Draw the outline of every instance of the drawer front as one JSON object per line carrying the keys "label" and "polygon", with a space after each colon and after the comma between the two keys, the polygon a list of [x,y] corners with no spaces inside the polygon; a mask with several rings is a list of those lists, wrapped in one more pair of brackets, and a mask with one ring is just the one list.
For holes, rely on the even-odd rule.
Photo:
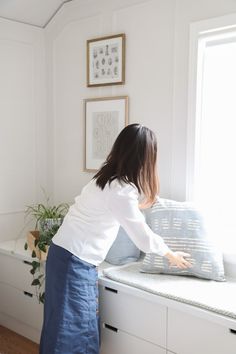
{"label": "drawer front", "polygon": [[38,303],[38,300],[33,296],[29,296],[29,293],[25,293],[25,292],[17,289],[6,284],[0,283],[1,312],[18,320],[36,329],[40,330],[42,326],[43,316],[43,305]]}
{"label": "drawer front", "polygon": [[101,354],[160,354],[166,354],[166,350],[146,341],[128,334],[124,332],[111,327],[110,325],[103,323],[101,325]]}
{"label": "drawer front", "polygon": [[118,291],[116,289],[102,286],[100,286],[100,316],[102,321],[121,330],[158,345],[166,348],[166,313],[167,311],[166,307],[135,296]]}
{"label": "drawer front", "polygon": [[24,290],[28,292],[35,293],[35,287],[32,287],[31,285],[33,278],[32,274],[30,273],[31,265],[28,264],[31,262],[21,260],[13,257],[4,255],[0,255],[0,262],[1,272],[0,281],[13,286],[21,290]]}
{"label": "drawer front", "polygon": [[236,333],[235,333],[227,328],[222,326],[200,318],[192,316],[176,310],[168,309],[168,341],[167,345],[169,350],[183,354],[220,354],[224,353],[231,354],[236,354]]}

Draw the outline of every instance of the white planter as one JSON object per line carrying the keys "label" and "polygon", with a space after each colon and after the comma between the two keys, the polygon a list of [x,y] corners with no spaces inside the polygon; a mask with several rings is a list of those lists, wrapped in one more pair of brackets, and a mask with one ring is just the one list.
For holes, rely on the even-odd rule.
{"label": "white planter", "polygon": [[62,224],[63,218],[52,219],[48,218],[50,219],[45,219],[41,221],[40,222],[40,229],[43,231],[49,231],[52,227],[56,225],[60,226]]}

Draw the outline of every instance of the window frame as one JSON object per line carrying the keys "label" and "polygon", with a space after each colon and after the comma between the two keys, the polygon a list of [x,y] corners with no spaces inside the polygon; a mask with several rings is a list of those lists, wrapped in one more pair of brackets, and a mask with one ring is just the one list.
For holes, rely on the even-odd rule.
{"label": "window frame", "polygon": [[[197,22],[190,24],[189,53],[189,69],[188,92],[188,111],[187,128],[186,161],[186,200],[194,200],[194,190],[193,186],[196,175],[196,167],[198,163],[198,158],[197,147],[199,143],[200,135],[201,100],[201,78],[203,61],[201,51],[206,39],[210,42],[210,36],[214,40],[222,34],[236,32],[236,13],[220,17]],[[231,254],[224,254],[224,256],[226,271],[229,275],[236,277],[236,252]]]}

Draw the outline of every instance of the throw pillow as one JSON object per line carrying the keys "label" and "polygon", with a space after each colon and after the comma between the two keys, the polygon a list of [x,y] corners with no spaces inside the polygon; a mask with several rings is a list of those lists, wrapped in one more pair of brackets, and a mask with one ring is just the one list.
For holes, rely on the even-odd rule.
{"label": "throw pillow", "polygon": [[125,231],[122,227],[120,227],[117,236],[106,257],[105,261],[112,264],[117,265],[122,265],[131,262],[137,261],[140,255],[140,251],[135,244],[134,244]]}
{"label": "throw pillow", "polygon": [[225,281],[224,273],[223,258],[221,252],[218,251],[208,237],[207,229],[202,216],[198,210],[191,204],[187,202],[179,202],[166,199],[158,198],[157,202],[145,212],[147,223],[154,232],[161,236],[172,251],[182,251],[190,254],[192,256],[189,259],[193,267],[186,269],[180,269],[176,267],[170,267],[167,259],[156,254],[146,254],[143,261],[140,271],[150,273],[161,273],[179,275],[197,276],[196,277],[221,281]]}

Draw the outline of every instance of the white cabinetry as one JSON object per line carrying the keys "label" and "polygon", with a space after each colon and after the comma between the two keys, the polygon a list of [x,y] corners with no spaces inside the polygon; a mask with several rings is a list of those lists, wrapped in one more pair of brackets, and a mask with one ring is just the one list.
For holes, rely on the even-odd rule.
{"label": "white cabinetry", "polygon": [[168,313],[168,349],[169,349],[181,354],[224,354],[236,354],[236,331],[210,321],[187,314],[181,311],[174,310],[169,308]]}
{"label": "white cabinetry", "polygon": [[100,286],[100,311],[101,325],[102,343],[101,354],[141,354],[145,353],[150,354],[166,354],[165,345],[166,347],[166,307],[161,305],[155,305],[151,302],[147,302],[145,299],[122,292],[114,284],[111,286]]}
{"label": "white cabinetry", "polygon": [[31,286],[32,276],[30,273],[30,260],[21,259],[11,255],[0,254],[0,324],[7,327],[20,334],[27,337],[32,340],[38,342],[39,340],[43,317],[43,305],[39,303],[34,293],[35,289]]}
{"label": "white cabinetry", "polygon": [[101,354],[145,354],[166,354],[166,351],[164,349],[144,340],[145,339],[138,338],[121,330],[117,329],[106,324],[102,323],[102,327],[101,331],[102,339]]}
{"label": "white cabinetry", "polygon": [[101,354],[209,354],[236,354],[236,321],[232,319],[182,303],[152,294],[146,292],[106,278],[100,277],[100,302],[101,336],[102,343],[101,350]]}

